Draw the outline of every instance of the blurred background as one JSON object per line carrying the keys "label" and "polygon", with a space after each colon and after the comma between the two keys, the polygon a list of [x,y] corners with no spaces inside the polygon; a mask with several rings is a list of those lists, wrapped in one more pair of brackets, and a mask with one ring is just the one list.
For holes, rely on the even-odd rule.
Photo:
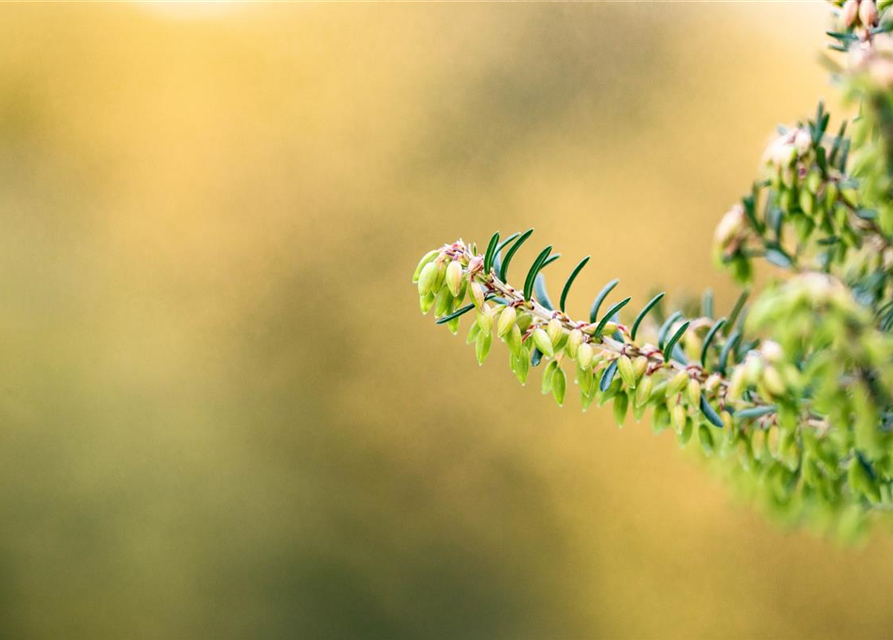
{"label": "blurred background", "polygon": [[817,59],[827,21],[824,4],[305,4],[174,5],[84,4],[4,5],[0,17],[0,638],[196,638],[889,638],[892,538],[878,533],[862,548],[843,548],[805,532],[785,532],[739,501],[667,434],[656,438],[645,424],[615,428],[609,409],[581,414],[576,398],[561,410],[538,394],[538,372],[525,390],[513,379],[501,344],[480,369],[470,347],[419,313],[411,272],[423,252],[459,237],[484,244],[492,232],[538,228],[516,265],[550,243],[567,257],[549,269],[555,287],[582,255],[594,254],[571,296],[570,310],[580,316],[603,283],[614,276],[640,306],[655,285],[683,295],[714,287],[720,310],[730,307],[738,292],[711,265],[709,246],[716,220],[750,183],[774,125],[811,114],[820,95],[838,102]]}

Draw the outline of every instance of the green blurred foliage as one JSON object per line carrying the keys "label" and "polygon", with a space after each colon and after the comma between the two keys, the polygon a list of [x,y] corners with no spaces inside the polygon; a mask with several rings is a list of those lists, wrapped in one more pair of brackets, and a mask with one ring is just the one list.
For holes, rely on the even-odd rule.
{"label": "green blurred foliage", "polygon": [[873,539],[864,550],[842,549],[804,533],[784,534],[746,506],[730,503],[720,483],[645,427],[617,431],[609,412],[556,409],[494,367],[480,368],[448,333],[430,331],[407,275],[423,251],[447,237],[537,226],[541,242],[561,246],[569,262],[549,268],[560,279],[582,255],[595,254],[568,302],[575,309],[616,273],[643,304],[653,284],[695,291],[713,285],[723,309],[735,301],[723,275],[713,274],[708,247],[716,220],[748,182],[776,118],[795,119],[811,110],[826,78],[813,59],[823,40],[824,7],[779,5],[149,5],[5,5],[0,30],[0,292],[0,636],[12,638],[444,638],[887,637],[892,620],[887,603],[889,540]]}

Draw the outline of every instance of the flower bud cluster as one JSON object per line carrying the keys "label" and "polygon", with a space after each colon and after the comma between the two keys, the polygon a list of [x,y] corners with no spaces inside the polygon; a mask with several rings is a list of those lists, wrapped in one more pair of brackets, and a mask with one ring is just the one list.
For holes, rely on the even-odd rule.
{"label": "flower bud cluster", "polygon": [[[541,390],[552,395],[559,405],[564,403],[568,385],[566,367],[571,368],[584,410],[594,403],[613,402],[615,418],[621,425],[629,411],[640,420],[648,409],[654,409],[656,430],[673,426],[684,444],[696,432],[703,446],[713,451],[713,432],[732,420],[730,414],[724,411],[726,384],[719,376],[712,376],[700,365],[666,361],[660,349],[648,343],[636,344],[631,339],[627,327],[615,322],[596,323],[574,321],[565,313],[548,309],[535,300],[527,300],[512,286],[499,280],[495,273],[483,273],[481,257],[459,241],[431,252],[422,258],[413,277],[419,288],[420,305],[424,314],[430,310],[454,332],[458,331],[459,316],[451,318],[463,305],[466,296],[472,298],[467,313],[475,312],[475,322],[471,325],[467,341],[474,344],[479,363],[487,359],[494,335],[508,346],[510,368],[522,383],[526,383],[531,367],[545,361]],[[697,350],[710,323],[694,321],[693,330],[680,340],[679,349],[690,352]],[[679,321],[668,328],[676,332],[683,323]]]}
{"label": "flower bud cluster", "polygon": [[827,138],[822,134],[828,119],[820,107],[818,119],[823,119],[822,126],[811,122],[776,136],[764,154],[764,179],[754,185],[752,193],[734,205],[721,220],[715,232],[714,255],[716,263],[729,269],[738,282],[748,283],[753,275],[752,259],[764,256],[774,264],[786,268],[795,267],[805,261],[812,261],[812,266],[844,261],[852,249],[861,247],[865,230],[871,227],[873,222],[862,219],[856,181],[842,172],[848,143],[842,136]]}

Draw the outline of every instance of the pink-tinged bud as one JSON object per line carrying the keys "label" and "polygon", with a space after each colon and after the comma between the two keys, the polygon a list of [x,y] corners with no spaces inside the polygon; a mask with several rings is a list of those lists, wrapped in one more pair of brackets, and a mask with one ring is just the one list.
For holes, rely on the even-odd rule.
{"label": "pink-tinged bud", "polygon": [[461,264],[456,260],[452,260],[447,268],[445,278],[445,282],[450,292],[454,297],[459,295],[459,292],[461,288],[463,271]]}
{"label": "pink-tinged bud", "polygon": [[842,8],[841,15],[844,25],[848,28],[852,27],[859,12],[859,2],[856,0],[846,0]]}
{"label": "pink-tinged bud", "polygon": [[874,0],[861,0],[859,7],[859,18],[863,25],[867,27],[872,27],[876,25],[878,16],[877,8]]}
{"label": "pink-tinged bud", "polygon": [[469,261],[467,269],[470,276],[483,269],[483,256],[475,256]]}
{"label": "pink-tinged bud", "polygon": [[893,86],[893,60],[885,57],[873,60],[869,68],[871,77],[880,88],[888,90]]}
{"label": "pink-tinged bud", "polygon": [[743,206],[739,203],[732,207],[722,218],[715,231],[715,240],[720,246],[725,248],[743,229],[746,222],[746,214]]}

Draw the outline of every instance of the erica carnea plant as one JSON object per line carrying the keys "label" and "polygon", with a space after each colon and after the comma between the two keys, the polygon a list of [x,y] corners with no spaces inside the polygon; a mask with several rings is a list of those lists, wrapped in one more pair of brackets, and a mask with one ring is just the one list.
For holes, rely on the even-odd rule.
{"label": "erica carnea plant", "polygon": [[[839,62],[829,59],[835,79],[857,116],[829,129],[829,115],[820,103],[813,118],[780,130],[763,157],[761,174],[748,193],[721,220],[715,232],[714,258],[744,289],[733,308],[720,317],[708,293],[696,311],[665,313],[662,292],[636,310],[629,297],[609,303],[618,280],[612,280],[598,293],[586,317],[572,317],[565,308],[569,290],[590,257],[583,258],[570,272],[555,304],[547,291],[542,271],[560,257],[546,246],[516,284],[510,284],[514,255],[531,237],[533,229],[503,238],[496,232],[482,248],[459,240],[424,255],[414,274],[422,309],[457,334],[462,316],[473,316],[467,340],[483,364],[495,337],[506,344],[511,370],[523,385],[534,367],[542,369],[541,389],[562,405],[573,375],[584,406],[611,403],[618,425],[631,412],[638,421],[648,413],[655,432],[672,429],[683,447],[692,441],[748,494],[791,523],[808,522],[850,537],[893,510],[893,185],[893,16],[888,9],[893,0],[835,2],[831,48],[846,55]],[[781,276],[750,301],[747,293],[756,260],[764,260],[781,269]]]}

